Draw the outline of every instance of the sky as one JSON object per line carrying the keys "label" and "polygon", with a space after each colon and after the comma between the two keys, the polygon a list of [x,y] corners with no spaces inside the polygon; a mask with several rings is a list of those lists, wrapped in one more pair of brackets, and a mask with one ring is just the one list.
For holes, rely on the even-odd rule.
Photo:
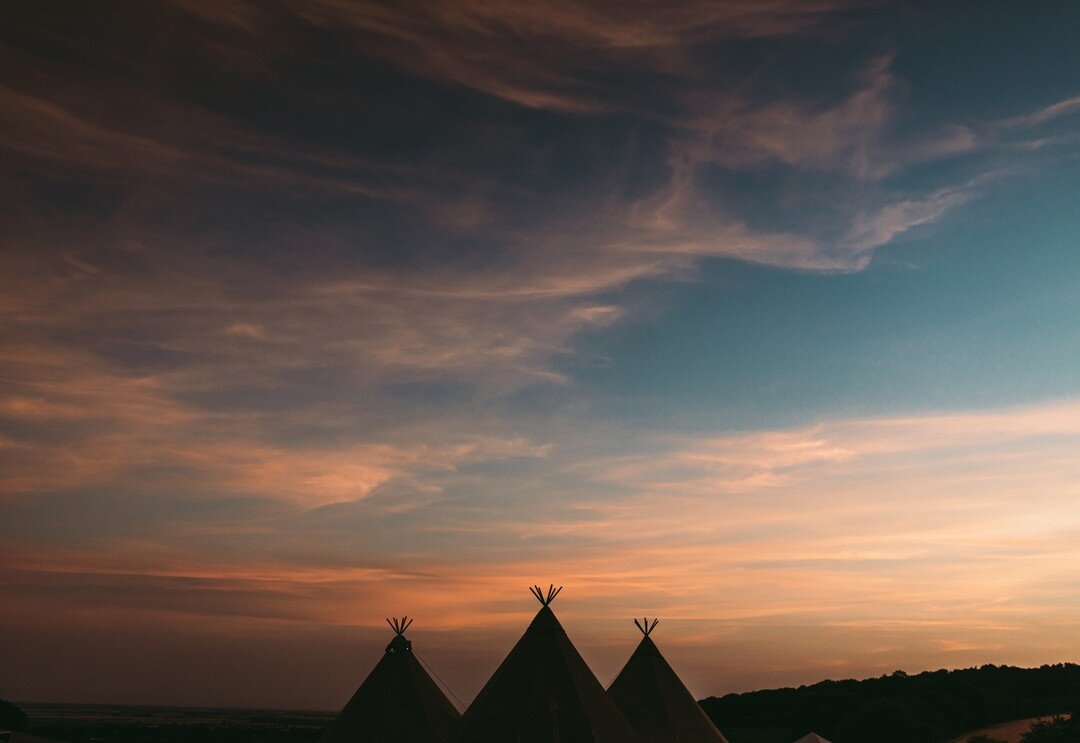
{"label": "sky", "polygon": [[385,616],[415,616],[410,639],[463,705],[478,691],[537,610],[528,585],[565,585],[553,608],[600,680],[608,684],[637,643],[632,616],[661,617],[655,640],[697,696],[903,671],[1080,660],[1080,4],[1061,2],[851,2],[839,0],[349,2],[345,0],[110,0],[93,4],[38,1],[4,3],[0,25],[0,650],[0,696],[19,700],[336,709],[346,701],[390,639]]}

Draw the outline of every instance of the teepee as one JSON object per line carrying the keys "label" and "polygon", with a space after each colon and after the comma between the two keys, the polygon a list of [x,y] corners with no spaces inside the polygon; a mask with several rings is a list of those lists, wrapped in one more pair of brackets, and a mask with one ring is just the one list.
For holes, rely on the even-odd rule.
{"label": "teepee", "polygon": [[608,689],[608,693],[638,733],[641,743],[728,743],[724,737],[707,716],[660,652],[650,636],[658,623],[656,619],[642,623],[635,619],[634,623],[644,635],[637,648]]}
{"label": "teepee", "polygon": [[549,606],[561,589],[550,586],[545,593],[538,586],[530,589],[542,606],[524,634],[477,696],[462,718],[459,743],[636,743],[635,732],[606,693],[572,643]]}
{"label": "teepee", "polygon": [[793,743],[831,743],[815,733],[810,732]]}
{"label": "teepee", "polygon": [[320,743],[443,743],[453,740],[454,727],[461,715],[435,683],[412,651],[412,643],[403,635],[413,621],[407,617],[387,620],[396,634],[386,648],[384,655],[320,739]]}

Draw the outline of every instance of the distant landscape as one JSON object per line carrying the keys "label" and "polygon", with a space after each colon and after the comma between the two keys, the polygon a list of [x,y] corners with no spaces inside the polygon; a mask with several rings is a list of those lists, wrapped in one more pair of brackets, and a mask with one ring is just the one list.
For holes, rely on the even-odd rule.
{"label": "distant landscape", "polygon": [[208,743],[302,743],[316,740],[331,721],[334,713],[255,710],[205,709],[196,708],[36,703],[18,703],[30,720],[29,733],[71,743],[167,743],[183,741],[204,741]]}
{"label": "distant landscape", "polygon": [[[787,743],[812,730],[836,743],[948,743],[1000,723],[1061,714],[1080,709],[1080,665],[1066,663],[1030,669],[992,665],[952,671],[942,670],[909,675],[900,671],[873,679],[824,681],[812,685],[709,697],[700,703],[731,743]],[[29,719],[29,732],[71,743],[164,743],[195,740],[211,743],[300,743],[316,741],[333,716],[333,712],[207,709],[29,703],[18,703]]]}
{"label": "distant landscape", "polygon": [[700,704],[732,743],[788,743],[811,730],[836,743],[943,742],[997,723],[1069,712],[1077,708],[1080,701],[1080,665],[1070,663],[1041,666],[1033,669],[990,665],[953,671],[941,670],[908,675],[901,671],[874,679],[825,681],[808,686],[750,692],[703,699]]}

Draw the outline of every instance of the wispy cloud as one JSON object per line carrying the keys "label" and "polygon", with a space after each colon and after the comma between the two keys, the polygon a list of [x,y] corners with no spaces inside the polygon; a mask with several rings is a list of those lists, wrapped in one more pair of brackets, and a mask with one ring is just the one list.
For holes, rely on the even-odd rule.
{"label": "wispy cloud", "polygon": [[808,3],[687,2],[655,6],[630,6],[605,2],[539,3],[524,7],[466,1],[443,4],[436,8],[406,4],[395,6],[330,1],[296,5],[295,11],[314,24],[348,27],[364,34],[372,52],[421,75],[451,81],[530,108],[558,110],[578,114],[633,110],[641,104],[617,96],[622,86],[608,86],[612,70],[683,72],[690,66],[684,48],[716,38],[763,38],[820,32],[824,22],[857,4],[831,0]]}
{"label": "wispy cloud", "polygon": [[[809,643],[781,650],[771,635],[781,629],[793,638],[844,636],[834,651],[852,674],[981,660],[1037,663],[1071,641],[1070,604],[1046,597],[1065,597],[1079,561],[1075,508],[1080,414],[1075,400],[1032,407],[905,417],[825,421],[813,427],[704,437],[663,437],[612,430],[604,438],[567,431],[545,451],[540,471],[517,463],[487,471],[462,466],[477,454],[461,450],[450,458],[460,466],[443,468],[420,457],[394,463],[404,474],[438,488],[438,497],[417,503],[404,522],[398,509],[378,509],[379,493],[351,507],[247,515],[219,533],[208,529],[204,517],[162,523],[149,535],[92,539],[86,548],[11,542],[4,585],[13,592],[33,591],[33,601],[80,612],[92,623],[106,620],[113,597],[123,593],[125,610],[145,612],[158,623],[196,615],[205,626],[253,620],[266,631],[275,626],[377,625],[383,615],[406,605],[430,631],[468,633],[471,652],[485,656],[492,637],[510,637],[530,613],[522,586],[541,579],[569,583],[563,616],[578,629],[584,648],[614,666],[625,648],[610,639],[613,625],[646,608],[685,630],[668,640],[704,691],[732,688],[722,668],[698,669],[686,647],[715,647],[718,654],[742,653],[745,643],[766,642],[769,671],[816,678],[829,664]],[[296,455],[248,485],[272,493],[308,473]],[[372,450],[350,452],[356,463],[376,466],[382,455]],[[559,498],[559,479],[573,472],[576,497]],[[328,457],[312,452],[321,474],[341,471]],[[549,494],[543,503],[512,495],[539,487]],[[464,671],[449,672],[466,689],[477,683]],[[603,456],[617,442],[640,453]],[[531,454],[511,446],[494,456]],[[451,556],[442,545],[449,536],[458,547]],[[394,554],[382,552],[383,540],[397,544]]]}
{"label": "wispy cloud", "polygon": [[865,265],[875,248],[888,244],[898,235],[921,225],[932,223],[940,219],[950,210],[970,200],[973,196],[972,188],[954,188],[950,187],[933,193],[925,198],[914,200],[905,200],[883,206],[871,214],[861,214],[857,216],[843,241],[845,253]]}
{"label": "wispy cloud", "polygon": [[418,200],[423,191],[395,185],[399,173],[385,164],[378,166],[363,159],[310,151],[300,151],[251,132],[243,132],[228,121],[197,108],[180,107],[171,112],[187,122],[184,140],[174,141],[159,134],[129,131],[86,119],[52,101],[0,86],[0,147],[53,175],[138,183],[153,179],[155,183],[190,182],[252,188],[316,189],[384,200]]}
{"label": "wispy cloud", "polygon": [[1038,126],[1059,118],[1072,115],[1080,111],[1080,96],[1074,96],[1046,106],[1035,111],[1000,121],[996,124],[1003,128],[1028,128]]}

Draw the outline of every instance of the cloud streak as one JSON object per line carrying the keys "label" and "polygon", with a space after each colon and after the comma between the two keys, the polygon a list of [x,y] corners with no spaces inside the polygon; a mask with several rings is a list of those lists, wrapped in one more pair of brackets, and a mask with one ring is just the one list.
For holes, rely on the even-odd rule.
{"label": "cloud streak", "polygon": [[[1065,401],[1033,407],[915,417],[828,421],[811,428],[744,433],[714,438],[638,439],[643,452],[634,456],[597,457],[597,450],[626,434],[582,445],[569,433],[548,451],[543,471],[515,468],[500,475],[470,472],[460,451],[458,467],[434,473],[412,461],[412,480],[428,479],[441,495],[407,512],[376,507],[389,493],[375,493],[352,510],[266,513],[254,535],[250,516],[217,534],[178,524],[153,540],[96,540],[84,550],[53,545],[44,551],[16,539],[5,570],[7,588],[44,607],[77,600],[88,621],[102,622],[114,595],[159,623],[194,616],[210,626],[255,619],[267,630],[277,625],[374,627],[389,607],[409,605],[431,631],[469,633],[479,644],[509,634],[527,618],[528,603],[515,592],[538,576],[573,586],[564,612],[583,634],[586,649],[615,663],[619,648],[603,638],[619,620],[644,607],[688,628],[685,645],[735,650],[782,627],[797,637],[843,633],[850,672],[965,662],[974,652],[982,661],[1039,662],[1070,642],[1068,585],[1080,560],[1075,544],[1080,524],[1072,515],[1077,477],[1078,403]],[[566,502],[552,497],[540,508],[531,500],[497,495],[512,480],[520,490],[538,477],[547,491],[568,470],[584,490]],[[824,661],[803,648],[769,661],[812,678]],[[471,528],[488,537],[450,558],[441,540]],[[377,530],[399,547],[396,556],[351,539],[354,529]],[[733,688],[721,666],[700,676],[703,691]],[[217,559],[208,559],[207,544],[233,544]],[[458,681],[467,689],[478,683],[462,670]],[[325,457],[312,457],[331,473]],[[894,646],[877,649],[884,636]]]}

